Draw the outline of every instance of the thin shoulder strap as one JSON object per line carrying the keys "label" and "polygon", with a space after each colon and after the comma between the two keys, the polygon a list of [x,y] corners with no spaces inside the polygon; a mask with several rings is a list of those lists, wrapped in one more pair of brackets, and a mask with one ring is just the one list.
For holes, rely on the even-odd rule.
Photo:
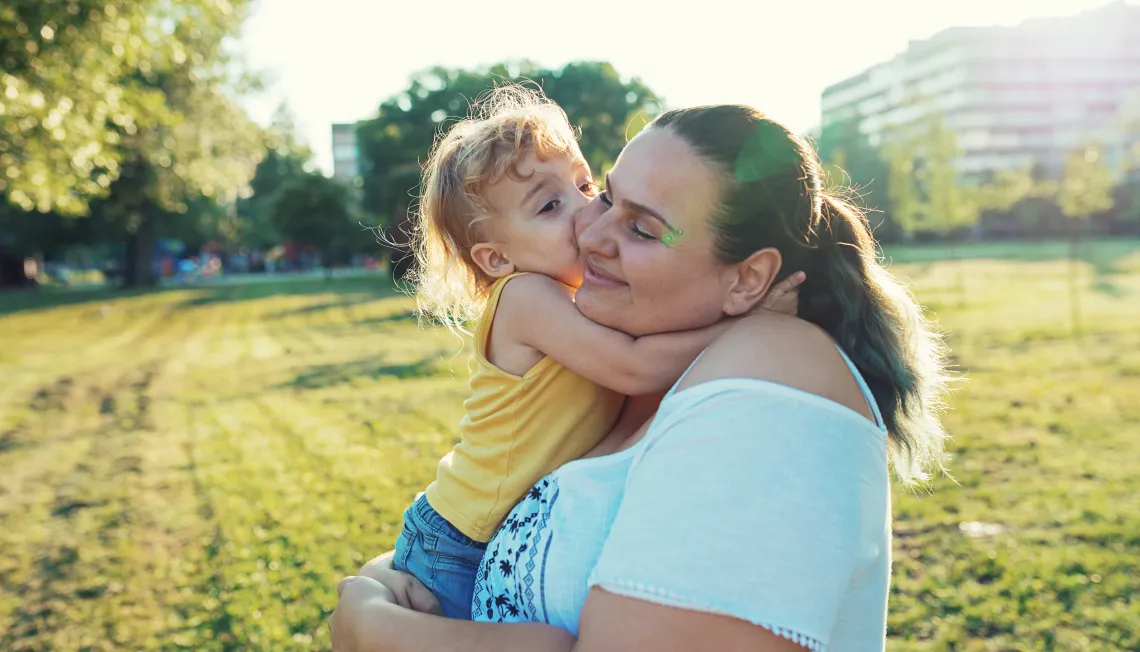
{"label": "thin shoulder strap", "polygon": [[875,422],[881,429],[885,429],[885,423],[875,398],[868,385],[856,366],[846,353],[837,345],[836,347],[858,383],[869,408],[872,413]]}
{"label": "thin shoulder strap", "polygon": [[665,395],[662,400],[666,399],[673,395],[682,381],[701,358],[705,352],[703,349],[702,351],[687,368],[685,371]]}
{"label": "thin shoulder strap", "polygon": [[527,272],[515,272],[494,282],[489,292],[483,314],[478,321],[474,333],[474,347],[484,356],[487,348],[487,341],[503,289],[510,280],[527,274]]}

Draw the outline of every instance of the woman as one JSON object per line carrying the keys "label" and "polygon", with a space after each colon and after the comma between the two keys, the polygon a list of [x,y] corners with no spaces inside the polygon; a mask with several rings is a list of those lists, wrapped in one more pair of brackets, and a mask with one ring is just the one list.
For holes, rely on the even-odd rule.
{"label": "woman", "polygon": [[[728,316],[745,316],[709,347],[662,402],[652,423],[632,433],[620,427],[587,458],[568,464],[543,480],[513,511],[489,546],[479,573],[473,611],[477,622],[447,620],[399,606],[432,608],[421,588],[383,568],[384,559],[364,571],[388,585],[363,576],[342,581],[340,605],[330,622],[336,650],[627,650],[876,650],[884,648],[890,552],[888,455],[903,481],[918,482],[941,463],[943,433],[936,414],[943,385],[943,351],[910,294],[878,264],[869,228],[860,212],[822,191],[819,161],[806,143],[752,108],[723,105],[667,112],[629,143],[609,176],[604,193],[583,211],[576,233],[588,267],[576,300],[583,315],[633,335],[696,328]],[[795,270],[806,271],[797,317],[753,311],[773,284]]]}

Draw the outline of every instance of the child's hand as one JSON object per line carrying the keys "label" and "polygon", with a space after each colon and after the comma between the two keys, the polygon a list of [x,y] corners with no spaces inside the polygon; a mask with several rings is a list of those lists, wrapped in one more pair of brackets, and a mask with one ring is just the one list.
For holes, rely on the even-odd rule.
{"label": "child's hand", "polygon": [[443,615],[442,608],[432,592],[428,589],[412,575],[393,569],[391,561],[391,553],[387,553],[372,560],[361,567],[358,575],[372,579],[383,585],[393,594],[395,603],[402,607],[423,613]]}
{"label": "child's hand", "polygon": [[798,309],[799,286],[806,280],[806,273],[798,271],[791,274],[785,279],[769,289],[767,293],[758,305],[757,309],[781,313],[793,316],[797,315]]}

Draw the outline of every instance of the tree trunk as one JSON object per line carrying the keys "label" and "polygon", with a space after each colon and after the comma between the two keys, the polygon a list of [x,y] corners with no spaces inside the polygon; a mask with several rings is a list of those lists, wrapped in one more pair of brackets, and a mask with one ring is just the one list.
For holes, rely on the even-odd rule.
{"label": "tree trunk", "polygon": [[153,287],[158,285],[158,277],[155,270],[155,252],[157,237],[157,221],[153,213],[153,208],[147,204],[142,207],[137,225],[128,235],[127,248],[124,277],[124,287]]}
{"label": "tree trunk", "polygon": [[1069,258],[1070,298],[1071,318],[1074,336],[1080,338],[1082,330],[1081,323],[1081,314],[1080,295],[1078,279],[1079,275],[1079,235],[1078,227],[1074,225],[1074,230],[1070,238]]}
{"label": "tree trunk", "polygon": [[967,289],[965,277],[965,259],[963,251],[956,240],[953,240],[951,245],[952,255],[957,261],[957,279],[959,295],[959,301],[960,307],[965,307],[967,303]]}

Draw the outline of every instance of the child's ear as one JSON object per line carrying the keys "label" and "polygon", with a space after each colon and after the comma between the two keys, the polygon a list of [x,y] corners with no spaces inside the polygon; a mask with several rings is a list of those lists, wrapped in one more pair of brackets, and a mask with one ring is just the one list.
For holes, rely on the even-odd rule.
{"label": "child's ear", "polygon": [[473,260],[485,274],[493,278],[502,278],[515,272],[515,266],[494,244],[485,242],[474,245],[470,251]]}

